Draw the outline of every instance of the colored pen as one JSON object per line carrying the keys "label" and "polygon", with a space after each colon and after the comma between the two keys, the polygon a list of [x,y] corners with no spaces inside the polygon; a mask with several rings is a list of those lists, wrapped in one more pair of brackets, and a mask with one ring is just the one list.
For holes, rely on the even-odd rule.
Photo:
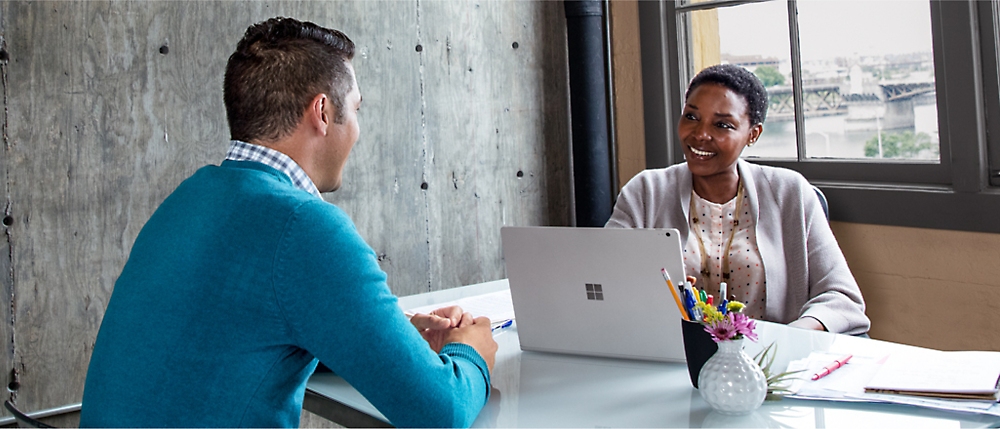
{"label": "colored pen", "polygon": [[692,285],[688,282],[684,282],[685,289],[686,301],[685,303],[693,320],[697,321],[701,320],[698,313],[696,303],[697,301],[695,297],[696,295]]}
{"label": "colored pen", "polygon": [[706,303],[707,299],[707,294],[705,290],[703,289],[698,291],[699,301],[699,302]]}
{"label": "colored pen", "polygon": [[728,300],[725,299],[727,292],[728,286],[726,282],[720,282],[720,301],[718,309],[723,315],[727,313]]}
{"label": "colored pen", "polygon": [[702,319],[702,313],[697,306],[696,301],[691,295],[692,294],[688,294],[687,304],[688,302],[688,310],[692,321],[700,322]]}
{"label": "colored pen", "polygon": [[513,319],[508,319],[499,325],[491,328],[491,332],[495,332],[502,329],[509,327],[512,325]]}
{"label": "colored pen", "polygon": [[817,380],[828,375],[848,362],[854,355],[849,354],[837,359],[832,363],[826,366],[821,370],[812,376],[812,380]]}
{"label": "colored pen", "polygon": [[661,268],[661,272],[665,281],[670,289],[673,298],[683,319],[689,321],[691,320],[678,294],[677,290],[673,284],[668,272],[665,268]]}
{"label": "colored pen", "polygon": [[699,321],[699,320],[694,313],[695,307],[689,300],[690,297],[686,288],[682,281],[677,287],[681,300],[689,316],[691,321]]}
{"label": "colored pen", "polygon": [[691,299],[691,306],[694,307],[698,302],[698,290],[693,287],[695,286],[688,281],[684,281],[684,289],[688,291],[688,295]]}
{"label": "colored pen", "polygon": [[685,307],[690,310],[696,301],[693,297],[692,291],[688,288],[686,284],[682,288],[682,297],[684,300]]}
{"label": "colored pen", "polygon": [[686,288],[680,287],[680,297],[682,301],[685,311],[689,316],[691,320],[694,320],[694,315],[692,311],[691,298]]}

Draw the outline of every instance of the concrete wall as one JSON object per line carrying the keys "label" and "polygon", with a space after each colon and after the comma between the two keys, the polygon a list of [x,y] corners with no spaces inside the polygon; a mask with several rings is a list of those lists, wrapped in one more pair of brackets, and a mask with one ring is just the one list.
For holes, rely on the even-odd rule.
{"label": "concrete wall", "polygon": [[0,366],[20,408],[30,411],[80,401],[91,349],[115,280],[142,225],[173,188],[200,166],[221,161],[226,149],[228,133],[220,86],[226,60],[248,25],[276,15],[293,16],[345,31],[357,44],[356,70],[364,101],[360,117],[362,132],[346,170],[342,190],[324,197],[347,211],[379,256],[395,293],[404,295],[505,277],[499,244],[500,225],[569,224],[570,188],[565,22],[561,2],[435,1],[282,2],[131,2],[109,1],[52,2],[8,1],[0,2],[0,70],[3,98],[0,174],[4,196],[4,250],[0,258],[0,292],[6,305],[0,306]]}

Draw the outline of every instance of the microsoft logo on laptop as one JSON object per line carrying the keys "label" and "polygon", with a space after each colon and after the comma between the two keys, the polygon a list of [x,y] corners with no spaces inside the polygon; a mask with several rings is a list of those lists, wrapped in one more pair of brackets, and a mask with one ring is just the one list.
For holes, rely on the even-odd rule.
{"label": "microsoft logo on laptop", "polygon": [[603,293],[601,284],[586,284],[587,300],[603,300]]}

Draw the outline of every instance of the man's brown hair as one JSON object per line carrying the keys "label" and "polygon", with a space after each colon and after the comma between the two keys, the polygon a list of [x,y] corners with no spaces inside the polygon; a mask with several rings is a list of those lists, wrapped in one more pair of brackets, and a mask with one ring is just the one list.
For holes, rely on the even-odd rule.
{"label": "man's brown hair", "polygon": [[224,79],[224,100],[232,139],[243,141],[272,141],[289,135],[299,122],[305,109],[316,94],[323,93],[328,95],[336,111],[334,122],[341,123],[345,96],[352,88],[352,77],[348,64],[354,57],[354,43],[340,31],[324,28],[310,22],[303,22],[289,18],[277,17],[250,26],[228,61]]}

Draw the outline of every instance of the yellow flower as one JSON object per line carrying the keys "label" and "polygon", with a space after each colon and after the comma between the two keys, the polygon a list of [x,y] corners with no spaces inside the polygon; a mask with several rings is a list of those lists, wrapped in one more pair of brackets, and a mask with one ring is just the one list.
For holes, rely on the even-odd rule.
{"label": "yellow flower", "polygon": [[745,307],[745,306],[742,302],[736,301],[729,301],[726,308],[728,312],[742,312]]}
{"label": "yellow flower", "polygon": [[703,313],[703,321],[706,323],[710,323],[719,321],[723,319],[724,315],[715,308],[703,302],[698,302],[696,305],[699,310]]}

